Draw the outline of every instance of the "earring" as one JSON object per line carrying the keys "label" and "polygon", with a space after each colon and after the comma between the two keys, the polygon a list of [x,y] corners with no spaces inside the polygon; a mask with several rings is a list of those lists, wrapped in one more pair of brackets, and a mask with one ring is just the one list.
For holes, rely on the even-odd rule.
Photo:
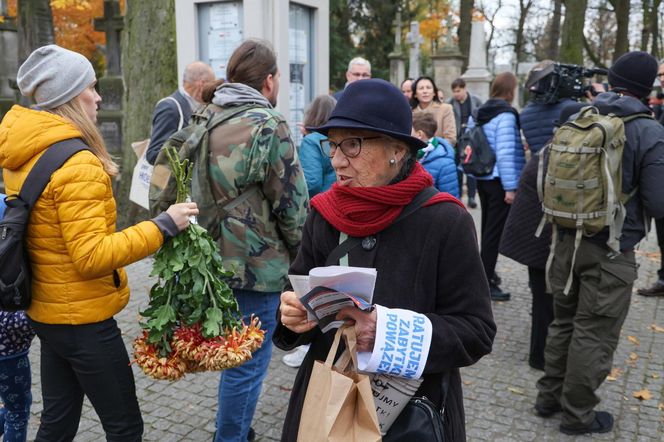
{"label": "earring", "polygon": [[393,158],[389,160],[389,164],[393,166],[394,164],[395,166],[396,161],[397,160]]}

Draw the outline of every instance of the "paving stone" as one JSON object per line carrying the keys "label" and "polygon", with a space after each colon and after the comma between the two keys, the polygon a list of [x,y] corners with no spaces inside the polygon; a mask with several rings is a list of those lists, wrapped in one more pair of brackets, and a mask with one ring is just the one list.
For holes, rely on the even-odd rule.
{"label": "paving stone", "polygon": [[[559,433],[560,414],[546,420],[536,416],[532,408],[537,391],[534,384],[543,373],[530,368],[527,363],[529,344],[531,297],[527,282],[526,268],[501,256],[496,269],[503,279],[503,287],[512,293],[512,301],[493,303],[494,314],[498,327],[493,352],[473,366],[462,369],[468,441],[560,441],[564,442],[625,441],[649,442],[660,441],[664,430],[664,412],[657,407],[664,399],[664,334],[651,329],[652,323],[664,328],[664,298],[643,298],[634,294],[614,359],[614,366],[623,370],[615,381],[605,381],[597,393],[602,400],[597,409],[610,411],[616,418],[615,430],[603,435],[570,437]],[[214,434],[219,376],[216,372],[192,375],[173,383],[148,379],[134,364],[137,393],[145,424],[144,441],[181,441],[210,442]],[[284,351],[275,349],[253,423],[259,441],[279,441],[290,391],[297,371],[280,363]],[[139,334],[138,312],[147,306],[147,292],[155,280],[148,277],[153,261],[149,258],[127,267],[132,293],[129,304],[116,318],[123,332],[123,338],[130,352],[132,339]],[[658,252],[655,237],[652,233],[636,253],[640,268],[635,288],[651,285],[655,279],[659,261],[648,253]],[[30,352],[33,377],[33,401],[28,439],[34,440],[42,407],[40,386],[39,341],[35,339]],[[104,440],[103,431],[94,410],[86,399],[76,442]],[[632,393],[645,388],[651,391],[653,399],[641,402],[633,397]],[[470,210],[478,225],[480,211]],[[628,340],[628,335],[639,339],[638,346]],[[639,356],[635,362],[630,360],[631,352]]]}

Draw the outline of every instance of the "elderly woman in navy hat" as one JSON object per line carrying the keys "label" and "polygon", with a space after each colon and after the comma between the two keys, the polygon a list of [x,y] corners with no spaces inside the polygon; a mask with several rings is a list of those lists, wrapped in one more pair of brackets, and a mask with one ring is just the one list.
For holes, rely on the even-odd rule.
{"label": "elderly woman in navy hat", "polygon": [[[411,135],[412,113],[406,99],[396,87],[383,80],[373,79],[349,84],[326,125],[311,129],[328,136],[320,144],[329,155],[338,180],[331,189],[314,197],[311,202],[312,209],[304,226],[301,248],[290,269],[290,274],[307,275],[311,268],[339,263],[339,256],[328,256],[346,237],[357,240],[341,260],[351,266],[377,268],[377,278],[373,298],[376,308],[369,312],[350,307],[340,310],[338,317],[355,324],[359,351],[372,353],[378,336],[384,336],[385,317],[418,318],[424,325],[424,346],[416,374],[399,373],[404,379],[421,378],[416,395],[425,396],[442,409],[442,379],[449,379],[445,403],[446,441],[465,440],[464,415],[459,367],[471,365],[490,352],[496,330],[491,311],[489,291],[479,253],[473,220],[459,201],[449,195],[432,190],[432,178],[416,160],[416,152],[425,144]],[[297,374],[282,435],[282,441],[296,441],[306,390],[314,361],[326,359],[335,331],[324,332],[312,321],[308,321],[305,309],[293,291],[285,291],[281,296],[278,325],[273,340],[278,347],[289,350],[303,344],[312,344]]]}

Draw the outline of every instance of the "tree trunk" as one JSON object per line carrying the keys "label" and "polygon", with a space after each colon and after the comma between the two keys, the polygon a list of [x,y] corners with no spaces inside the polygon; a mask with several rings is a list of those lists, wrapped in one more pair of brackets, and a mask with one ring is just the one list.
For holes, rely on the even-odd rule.
{"label": "tree trunk", "polygon": [[652,41],[651,54],[655,57],[659,59],[661,57],[660,50],[660,41],[659,18],[659,9],[661,4],[661,0],[653,0],[652,10],[651,17],[651,27]]}
{"label": "tree trunk", "polygon": [[562,0],[554,0],[554,8],[553,15],[551,20],[550,35],[550,39],[549,44],[547,50],[547,58],[551,60],[557,60],[559,57],[559,43],[561,28],[561,18]]}
{"label": "tree trunk", "polygon": [[609,0],[612,6],[616,17],[617,27],[615,48],[613,54],[613,61],[615,61],[623,54],[629,51],[629,43],[628,38],[629,24],[630,0]]}
{"label": "tree trunk", "polygon": [[25,61],[33,50],[42,46],[54,43],[54,34],[53,23],[50,0],[19,0],[17,5],[18,7],[18,34],[19,66]]}
{"label": "tree trunk", "polygon": [[523,35],[524,31],[525,24],[530,8],[532,5],[532,0],[519,0],[519,16],[517,29],[516,34],[515,50],[517,63],[525,61],[526,55],[524,50],[525,40]]}
{"label": "tree trunk", "polygon": [[651,27],[650,28],[651,18],[651,11],[650,4],[652,0],[642,0],[642,14],[643,12],[642,21],[641,44],[641,51],[647,51],[650,37],[650,33]]}
{"label": "tree trunk", "polygon": [[122,34],[122,62],[125,87],[123,128],[125,142],[122,149],[121,170],[121,178],[117,187],[116,200],[118,204],[118,227],[125,227],[134,223],[139,219],[147,217],[147,212],[141,209],[137,214],[136,206],[128,198],[133,168],[137,159],[131,148],[131,142],[145,139],[150,136],[151,116],[155,105],[158,100],[172,93],[177,87],[177,69],[175,15],[175,0],[157,0],[151,1],[127,0],[124,30]]}
{"label": "tree trunk", "polygon": [[587,6],[587,0],[565,0],[565,18],[562,30],[562,42],[560,50],[560,60],[565,63],[583,64],[583,40],[584,36],[583,31],[585,19],[585,14]]}
{"label": "tree trunk", "polygon": [[470,47],[472,20],[472,12],[474,5],[474,0],[460,0],[460,12],[459,10],[460,20],[457,32],[459,44],[459,49],[461,53],[465,58],[464,64],[461,70],[465,72],[467,66]]}

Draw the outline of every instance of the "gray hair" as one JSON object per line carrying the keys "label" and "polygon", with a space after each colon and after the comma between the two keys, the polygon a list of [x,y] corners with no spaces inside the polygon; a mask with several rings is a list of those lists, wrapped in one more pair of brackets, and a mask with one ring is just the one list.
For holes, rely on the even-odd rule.
{"label": "gray hair", "polygon": [[371,63],[367,60],[361,57],[356,57],[352,59],[351,59],[348,65],[348,69],[346,70],[350,71],[353,65],[357,65],[366,66],[368,67],[369,71],[371,71]]}
{"label": "gray hair", "polygon": [[205,63],[201,61],[194,61],[186,66],[183,75],[183,82],[193,83],[201,80],[206,81],[215,81],[215,75],[212,67]]}

